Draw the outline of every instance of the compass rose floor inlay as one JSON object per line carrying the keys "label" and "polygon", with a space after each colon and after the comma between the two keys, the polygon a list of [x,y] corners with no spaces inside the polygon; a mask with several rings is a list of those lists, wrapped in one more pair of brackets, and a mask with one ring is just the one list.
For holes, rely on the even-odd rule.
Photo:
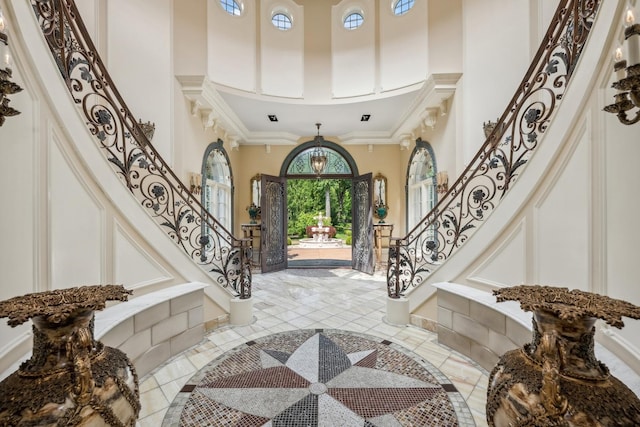
{"label": "compass rose floor inlay", "polygon": [[180,391],[166,413],[163,426],[263,426],[267,427],[332,426],[396,427],[403,426],[475,426],[471,414],[463,398],[448,378],[432,365],[403,347],[381,338],[336,329],[313,329],[282,332],[247,342],[214,360],[197,372]]}

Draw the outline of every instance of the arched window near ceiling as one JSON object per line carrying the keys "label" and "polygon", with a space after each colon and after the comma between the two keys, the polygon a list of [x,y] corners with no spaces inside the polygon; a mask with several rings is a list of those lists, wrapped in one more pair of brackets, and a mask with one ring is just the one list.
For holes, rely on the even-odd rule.
{"label": "arched window near ceiling", "polygon": [[403,15],[409,11],[414,5],[414,0],[398,0],[394,3],[393,7],[393,11],[396,16],[400,16]]}
{"label": "arched window near ceiling", "polygon": [[210,144],[205,151],[202,167],[202,205],[228,230],[233,231],[233,179],[230,164],[227,153],[223,147],[223,141],[219,138],[218,141]]}
{"label": "arched window near ceiling", "polygon": [[[321,147],[325,152],[327,156],[327,165],[321,176],[324,178],[338,178],[353,177],[358,175],[357,167],[351,155],[342,147],[332,142],[323,140]],[[316,141],[309,141],[300,145],[289,154],[283,163],[281,170],[280,175],[291,178],[311,178],[316,177],[311,168],[310,160],[311,154],[316,146]]]}
{"label": "arched window near ceiling", "polygon": [[436,163],[433,150],[429,143],[419,138],[413,151],[408,166],[406,186],[407,194],[407,218],[408,230],[413,229],[433,208],[437,204],[436,179]]}
{"label": "arched window near ceiling", "polygon": [[238,2],[235,0],[220,0],[220,4],[223,9],[228,13],[231,15],[236,16],[240,16],[242,13],[242,5]]}

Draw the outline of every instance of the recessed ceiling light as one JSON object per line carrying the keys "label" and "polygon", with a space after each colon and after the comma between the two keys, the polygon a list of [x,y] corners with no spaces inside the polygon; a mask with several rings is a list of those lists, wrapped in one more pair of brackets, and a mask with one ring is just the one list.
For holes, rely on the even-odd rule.
{"label": "recessed ceiling light", "polygon": [[368,122],[371,116],[370,114],[363,114],[360,121],[366,122],[367,120]]}
{"label": "recessed ceiling light", "polygon": [[278,119],[276,115],[275,114],[272,114],[268,115],[269,120],[272,122],[278,122]]}

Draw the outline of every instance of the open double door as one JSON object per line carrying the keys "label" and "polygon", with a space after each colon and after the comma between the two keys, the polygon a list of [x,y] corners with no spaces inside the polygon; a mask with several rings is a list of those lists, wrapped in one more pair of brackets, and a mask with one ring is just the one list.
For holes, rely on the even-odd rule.
{"label": "open double door", "polygon": [[[282,270],[287,268],[287,215],[286,178],[262,174],[261,211],[261,268],[263,273]],[[372,174],[370,173],[353,178],[352,186],[352,268],[369,274],[373,274],[374,266],[372,194]]]}

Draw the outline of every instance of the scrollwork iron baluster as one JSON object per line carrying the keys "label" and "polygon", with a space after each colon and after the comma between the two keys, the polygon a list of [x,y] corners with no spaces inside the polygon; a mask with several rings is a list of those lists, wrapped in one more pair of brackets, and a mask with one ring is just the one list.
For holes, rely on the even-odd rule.
{"label": "scrollwork iron baluster", "polygon": [[593,24],[600,2],[596,0],[562,0],[559,5],[547,32],[523,80],[505,111],[471,162],[434,208],[402,239],[397,239],[389,251],[389,267],[387,272],[388,294],[390,298],[401,298],[409,288],[420,284],[470,238],[475,231],[489,216],[517,179],[540,143],[540,136],[545,133],[562,99]]}
{"label": "scrollwork iron baluster", "polygon": [[42,32],[72,98],[84,118],[87,127],[96,140],[116,174],[151,216],[167,233],[194,261],[213,274],[216,282],[239,298],[249,298],[251,294],[251,277],[250,266],[251,244],[250,239],[237,239],[216,220],[186,188],[152,145],[145,135],[141,126],[126,105],[108,73],[84,25],[73,0],[31,0],[31,4],[40,25]]}

